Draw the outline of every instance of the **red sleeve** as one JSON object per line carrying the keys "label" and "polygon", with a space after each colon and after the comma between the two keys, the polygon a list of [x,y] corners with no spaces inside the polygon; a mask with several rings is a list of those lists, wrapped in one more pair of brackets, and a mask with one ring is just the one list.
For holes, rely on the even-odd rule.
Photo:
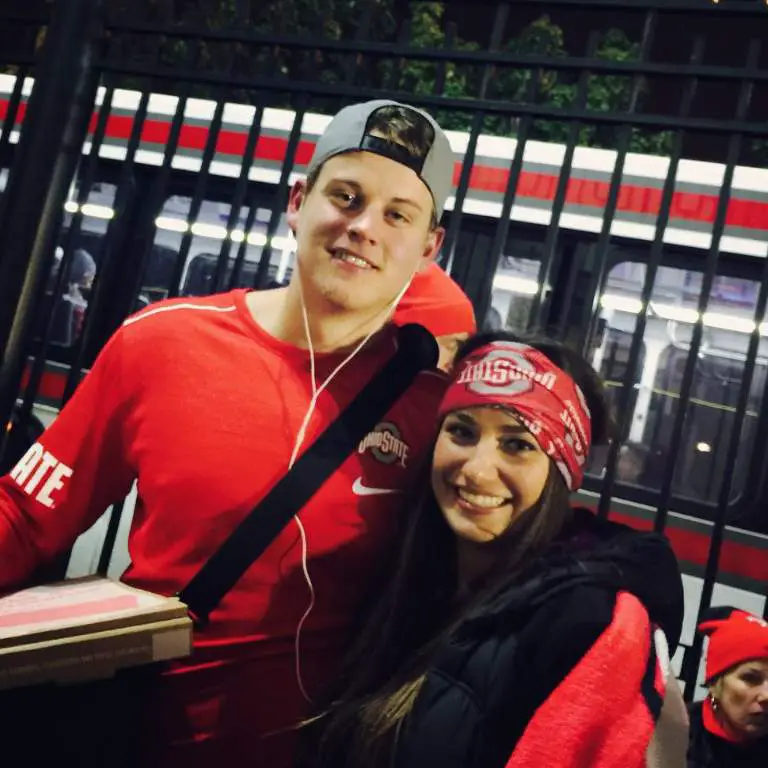
{"label": "red sleeve", "polygon": [[129,491],[133,477],[123,446],[122,431],[128,404],[123,394],[123,370],[122,331],[118,331],[105,347],[71,399],[48,429],[9,473],[0,479],[0,588],[19,586],[40,565],[73,545],[77,536],[89,528],[109,505],[119,500]]}
{"label": "red sleeve", "polygon": [[621,592],[617,598],[612,621],[584,656],[537,710],[507,762],[506,768],[540,768],[545,765],[563,768],[640,768],[646,765],[646,754],[652,739],[663,696],[659,688],[666,675],[661,673],[654,649],[652,630],[646,610],[635,596]]}

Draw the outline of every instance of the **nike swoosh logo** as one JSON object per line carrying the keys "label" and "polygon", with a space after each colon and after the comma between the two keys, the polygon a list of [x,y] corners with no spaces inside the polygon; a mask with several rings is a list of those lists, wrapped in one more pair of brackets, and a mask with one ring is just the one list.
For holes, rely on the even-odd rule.
{"label": "nike swoosh logo", "polygon": [[400,492],[400,489],[394,489],[370,487],[364,485],[360,476],[354,482],[352,488],[353,493],[359,496],[382,495],[391,494]]}

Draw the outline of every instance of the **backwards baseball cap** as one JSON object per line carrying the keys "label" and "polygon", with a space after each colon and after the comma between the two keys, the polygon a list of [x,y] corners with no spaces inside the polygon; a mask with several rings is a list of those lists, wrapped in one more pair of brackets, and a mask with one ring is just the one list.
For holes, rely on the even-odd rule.
{"label": "backwards baseball cap", "polygon": [[[429,189],[435,206],[436,218],[440,219],[447,198],[452,188],[455,157],[447,137],[434,118],[427,113],[412,106],[388,100],[375,100],[346,107],[335,115],[318,141],[306,172],[309,176],[327,160],[339,154],[354,151],[368,151],[391,159],[412,169]],[[412,112],[417,119],[426,121],[428,150],[423,156],[414,155],[404,146],[371,133],[372,124],[381,109],[389,107],[398,107]]]}
{"label": "backwards baseball cap", "polygon": [[584,468],[591,443],[591,417],[584,395],[574,380],[537,349],[519,342],[494,341],[473,351],[460,361],[438,409],[439,419],[452,411],[475,407],[502,407],[513,411],[544,452],[555,464],[569,490],[578,490],[583,480]]}
{"label": "backwards baseball cap", "polygon": [[697,629],[709,637],[705,675],[705,680],[708,684],[727,671],[745,662],[757,659],[768,659],[768,622],[749,613],[732,607],[717,607],[709,610]]}
{"label": "backwards baseball cap", "polygon": [[393,322],[397,325],[405,325],[411,323],[422,325],[435,337],[464,333],[473,334],[476,328],[473,306],[469,299],[457,283],[435,262],[431,262],[425,269],[415,275],[408,289],[398,304],[393,317]]}

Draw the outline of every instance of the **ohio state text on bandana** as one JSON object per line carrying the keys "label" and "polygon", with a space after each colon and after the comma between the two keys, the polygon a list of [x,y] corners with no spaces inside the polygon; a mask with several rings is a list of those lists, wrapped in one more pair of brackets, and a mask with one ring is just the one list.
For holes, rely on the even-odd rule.
{"label": "ohio state text on bandana", "polygon": [[541,448],[555,463],[570,491],[581,487],[585,465],[591,442],[591,416],[583,394],[571,377],[555,365],[546,355],[525,344],[499,341],[488,344],[476,350],[460,362],[439,408],[439,418],[458,409],[483,406],[501,406],[514,412]]}

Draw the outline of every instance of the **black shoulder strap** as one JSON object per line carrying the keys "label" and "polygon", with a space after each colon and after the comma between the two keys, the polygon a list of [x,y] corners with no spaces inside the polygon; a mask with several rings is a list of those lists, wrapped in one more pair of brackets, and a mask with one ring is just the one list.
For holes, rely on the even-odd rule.
{"label": "black shoulder strap", "polygon": [[437,361],[437,349],[433,338],[421,326],[409,325],[399,329],[397,352],[315,441],[230,535],[179,594],[196,623],[203,625],[222,599],[286,526],[345,460],[410,386],[420,371],[434,367]]}

